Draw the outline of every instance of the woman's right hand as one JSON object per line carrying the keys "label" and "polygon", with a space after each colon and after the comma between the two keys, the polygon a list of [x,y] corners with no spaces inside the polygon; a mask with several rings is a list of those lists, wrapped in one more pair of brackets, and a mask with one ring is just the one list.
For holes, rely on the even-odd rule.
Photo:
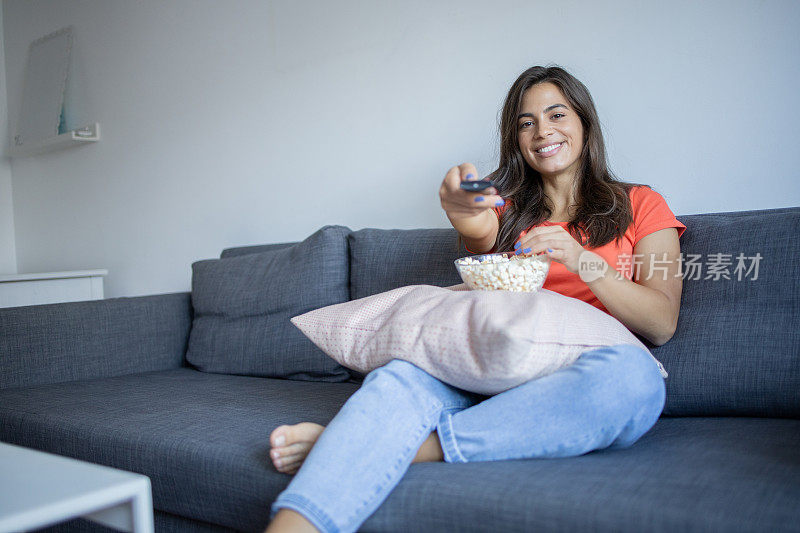
{"label": "woman's right hand", "polygon": [[474,253],[483,253],[493,248],[498,231],[498,218],[491,209],[504,204],[503,199],[497,195],[497,190],[492,187],[480,192],[471,192],[460,189],[461,180],[478,180],[477,169],[470,163],[465,163],[456,167],[451,168],[447,173],[440,188],[440,198],[442,207],[451,223],[464,240],[465,246]]}
{"label": "woman's right hand", "polygon": [[465,163],[458,166],[452,167],[447,173],[441,185],[439,192],[441,205],[451,222],[455,224],[459,221],[474,218],[495,207],[504,205],[504,200],[497,194],[497,190],[493,187],[480,192],[471,192],[460,189],[461,180],[469,181],[478,179],[478,174],[474,165],[470,163]]}

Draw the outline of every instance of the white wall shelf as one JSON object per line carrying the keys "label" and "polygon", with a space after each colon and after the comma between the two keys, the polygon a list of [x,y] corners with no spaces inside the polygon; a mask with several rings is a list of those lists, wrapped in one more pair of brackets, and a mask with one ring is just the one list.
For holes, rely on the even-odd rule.
{"label": "white wall shelf", "polygon": [[34,155],[57,150],[73,146],[78,146],[93,142],[100,141],[100,126],[98,122],[84,127],[69,131],[65,133],[37,141],[14,146],[10,150],[9,155],[13,157],[27,156]]}
{"label": "white wall shelf", "polygon": [[103,277],[109,273],[106,269],[39,273],[11,274],[0,275],[0,308],[66,302],[93,300],[103,299]]}

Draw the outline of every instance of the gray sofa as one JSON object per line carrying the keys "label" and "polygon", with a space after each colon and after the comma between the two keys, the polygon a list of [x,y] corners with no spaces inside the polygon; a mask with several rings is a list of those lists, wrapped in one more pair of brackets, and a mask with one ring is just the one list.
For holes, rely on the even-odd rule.
{"label": "gray sofa", "polygon": [[[0,309],[0,440],[142,473],[151,478],[158,531],[260,531],[267,524],[270,504],[291,478],[274,470],[268,457],[268,435],[277,425],[307,420],[327,424],[363,378],[333,363],[288,323],[288,317],[310,309],[411,284],[451,285],[460,282],[451,260],[462,255],[452,230],[359,230],[328,225],[301,243],[230,248],[217,259],[194,263],[192,292]],[[799,208],[680,216],[687,229],[680,242],[687,261],[680,318],[674,339],[652,351],[668,370],[666,411],[653,429],[629,450],[596,452],[570,459],[504,461],[463,464],[413,464],[399,485],[363,526],[362,531],[800,531],[800,217]],[[97,530],[101,527],[77,519],[59,530]]]}

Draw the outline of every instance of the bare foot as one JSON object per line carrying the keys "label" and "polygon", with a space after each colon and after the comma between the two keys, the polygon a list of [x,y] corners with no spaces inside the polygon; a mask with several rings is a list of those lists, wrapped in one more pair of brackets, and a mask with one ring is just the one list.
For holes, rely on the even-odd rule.
{"label": "bare foot", "polygon": [[281,425],[270,434],[270,456],[275,467],[279,472],[293,474],[297,472],[319,436],[325,428],[317,423],[304,422],[293,425]]}
{"label": "bare foot", "polygon": [[[323,431],[325,427],[315,423],[305,422],[293,425],[283,425],[273,430],[270,436],[271,451],[270,456],[275,467],[279,472],[293,474],[297,472],[308,454]],[[412,462],[430,462],[443,461],[444,457],[437,433],[434,431],[425,439]]]}
{"label": "bare foot", "polygon": [[425,439],[412,462],[437,462],[444,461],[444,457],[438,434],[435,430]]}

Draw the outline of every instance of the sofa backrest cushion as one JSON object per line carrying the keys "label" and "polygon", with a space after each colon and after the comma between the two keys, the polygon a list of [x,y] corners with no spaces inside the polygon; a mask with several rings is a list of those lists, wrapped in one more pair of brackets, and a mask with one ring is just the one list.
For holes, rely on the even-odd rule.
{"label": "sofa backrest cushion", "polygon": [[217,259],[198,261],[193,264],[192,299],[194,314],[186,360],[201,371],[220,373],[320,381],[348,381],[350,373],[320,350],[289,321],[291,317],[325,306],[348,301],[348,228],[340,226],[326,226],[300,243]]}
{"label": "sofa backrest cushion", "polygon": [[[800,208],[707,214],[677,217],[688,227],[681,238],[684,279],[680,314],[676,334],[666,345],[651,349],[653,355],[663,363],[670,376],[666,381],[667,388],[666,415],[731,415],[799,417],[800,411]],[[699,269],[689,263],[700,264]]]}
{"label": "sofa backrest cushion", "polygon": [[228,248],[224,249],[221,253],[219,258],[226,258],[238,256],[277,250],[289,247],[298,243],[296,242],[288,242],[284,243],[267,244],[243,246]]}
{"label": "sofa backrest cushion", "polygon": [[[684,276],[681,308],[676,334],[666,345],[656,347],[640,337],[668,372],[665,414],[673,416],[761,416],[800,417],[800,280],[800,207],[790,208],[679,216],[679,220],[688,227],[681,238]],[[402,230],[363,229],[350,234],[350,298],[355,299],[413,284],[448,286],[462,282],[451,261],[470,253],[456,246],[456,232],[450,229]]]}
{"label": "sofa backrest cushion", "polygon": [[444,287],[462,283],[454,264],[454,260],[471,254],[457,244],[458,233],[453,229],[435,229],[389,230],[368,228],[353,232],[348,237],[350,248],[350,299],[356,299],[391,290],[402,286],[426,284]]}

